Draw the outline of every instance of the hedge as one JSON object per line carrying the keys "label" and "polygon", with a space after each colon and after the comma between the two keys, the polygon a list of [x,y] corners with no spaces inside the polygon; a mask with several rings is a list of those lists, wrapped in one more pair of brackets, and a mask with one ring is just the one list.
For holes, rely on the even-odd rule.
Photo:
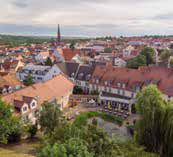
{"label": "hedge", "polygon": [[123,122],[123,119],[114,115],[108,114],[109,113],[95,112],[85,112],[81,113],[77,116],[76,116],[74,121],[73,124],[78,127],[82,126],[80,125],[85,125],[87,123],[87,119],[94,117],[99,117],[106,121],[111,122],[117,124],[121,126]]}

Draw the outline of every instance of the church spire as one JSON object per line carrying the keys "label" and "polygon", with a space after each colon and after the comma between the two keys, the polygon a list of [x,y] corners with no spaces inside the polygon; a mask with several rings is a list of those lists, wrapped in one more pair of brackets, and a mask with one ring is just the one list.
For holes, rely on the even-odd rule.
{"label": "church spire", "polygon": [[60,27],[58,23],[57,36],[57,41],[56,42],[57,46],[59,46],[61,41],[61,40]]}

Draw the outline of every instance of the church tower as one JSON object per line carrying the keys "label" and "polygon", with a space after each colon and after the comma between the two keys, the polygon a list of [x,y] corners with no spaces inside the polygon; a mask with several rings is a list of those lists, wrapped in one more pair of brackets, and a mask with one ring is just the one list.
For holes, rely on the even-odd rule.
{"label": "church tower", "polygon": [[60,27],[58,23],[57,35],[56,44],[58,46],[60,46],[61,42],[61,40]]}

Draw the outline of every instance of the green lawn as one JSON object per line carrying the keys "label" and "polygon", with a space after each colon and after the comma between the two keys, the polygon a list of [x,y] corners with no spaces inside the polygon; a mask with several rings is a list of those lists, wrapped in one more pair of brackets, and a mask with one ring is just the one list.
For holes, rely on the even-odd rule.
{"label": "green lawn", "polygon": [[33,141],[21,141],[20,143],[14,144],[9,144],[2,147],[0,147],[0,157],[35,157],[36,152],[36,148],[39,144],[39,141],[35,141],[37,140]]}
{"label": "green lawn", "polygon": [[3,149],[5,148],[0,148],[0,157],[35,157],[35,156],[27,154],[21,153],[19,153],[13,150]]}

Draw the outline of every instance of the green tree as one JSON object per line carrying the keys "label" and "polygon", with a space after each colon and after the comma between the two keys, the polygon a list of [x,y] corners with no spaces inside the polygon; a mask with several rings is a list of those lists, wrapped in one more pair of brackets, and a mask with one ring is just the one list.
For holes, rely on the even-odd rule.
{"label": "green tree", "polygon": [[73,89],[73,94],[83,94],[83,92],[82,88],[78,87],[80,86],[75,86]]}
{"label": "green tree", "polygon": [[32,77],[30,73],[23,81],[23,82],[25,86],[29,86],[33,84]]}
{"label": "green tree", "polygon": [[172,68],[173,68],[173,57],[170,57],[168,61],[169,67]]}
{"label": "green tree", "polygon": [[12,136],[14,140],[14,136],[18,134],[16,133],[19,133],[20,127],[19,120],[18,118],[13,116],[12,114],[13,108],[8,104],[7,104],[1,100],[0,101],[0,143],[7,143],[8,141],[8,139],[12,139]]}
{"label": "green tree", "polygon": [[69,48],[70,48],[73,52],[75,48],[75,42],[73,40],[70,44]]}
{"label": "green tree", "polygon": [[28,126],[29,128],[28,127],[28,132],[29,134],[31,139],[36,135],[37,131],[37,125],[32,125]]}
{"label": "green tree", "polygon": [[51,59],[49,58],[51,57],[47,57],[46,62],[45,60],[45,65],[50,66],[54,65],[53,64]]}
{"label": "green tree", "polygon": [[169,48],[172,49],[173,49],[173,44],[170,44]]}
{"label": "green tree", "polygon": [[89,93],[92,95],[99,95],[99,94],[98,90],[93,90]]}
{"label": "green tree", "polygon": [[146,63],[147,65],[155,63],[154,62],[154,50],[152,48],[148,47],[146,48],[144,48],[141,52],[140,54],[146,57]]}
{"label": "green tree", "polygon": [[146,65],[146,57],[143,55],[140,55],[136,56],[136,57],[132,59],[127,62],[127,67],[129,68],[136,69],[140,66],[142,66]]}
{"label": "green tree", "polygon": [[160,57],[161,60],[164,61],[168,62],[169,57],[172,56],[173,56],[173,52],[169,50],[165,50],[161,52]]}
{"label": "green tree", "polygon": [[52,134],[55,130],[57,128],[62,126],[63,119],[62,112],[59,108],[59,105],[55,103],[44,102],[41,112],[40,111],[39,124],[40,124],[42,129],[43,129],[45,133],[51,136]]}
{"label": "green tree", "polygon": [[138,93],[136,101],[137,109],[141,116],[140,120],[136,123],[137,139],[139,143],[140,144],[144,145],[147,151],[149,151],[159,153],[161,157],[171,157],[173,154],[172,148],[173,142],[173,125],[172,121],[173,117],[173,105],[164,101],[160,92],[155,85],[149,85],[149,86],[142,89],[142,92]]}
{"label": "green tree", "polygon": [[45,145],[47,146],[43,148],[37,155],[39,157],[49,157],[47,156],[54,157],[93,157],[92,153],[90,153],[89,154],[88,149],[83,140],[79,138],[70,138],[70,139],[66,141],[66,142],[62,144],[59,144],[55,143],[52,147],[50,144]]}
{"label": "green tree", "polygon": [[104,48],[104,53],[112,53],[112,48]]}

